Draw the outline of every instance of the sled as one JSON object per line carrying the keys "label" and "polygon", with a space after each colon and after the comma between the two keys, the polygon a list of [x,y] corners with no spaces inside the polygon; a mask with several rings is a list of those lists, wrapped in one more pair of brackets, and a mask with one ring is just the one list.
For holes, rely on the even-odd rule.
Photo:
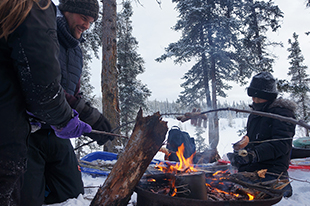
{"label": "sled", "polygon": [[302,138],[295,139],[293,142],[293,146],[297,148],[301,148],[308,149],[306,148],[310,149],[310,137],[300,137]]}
{"label": "sled", "polygon": [[[112,168],[116,162],[118,158],[118,155],[114,153],[102,151],[97,151],[89,154],[85,156],[79,161],[81,172],[92,175],[93,177],[100,176],[108,176]],[[156,160],[154,159],[151,163],[151,165],[157,165],[155,164],[161,162],[160,160]]]}
{"label": "sled", "polygon": [[102,166],[105,162],[106,164],[107,165],[114,165],[117,160],[118,157],[117,154],[108,152],[101,151],[97,151],[89,154],[80,159],[82,160],[80,162],[79,160],[81,171],[81,172],[89,174],[93,176],[106,176],[110,173],[110,169],[108,167],[101,167],[99,163],[99,159],[101,163]]}

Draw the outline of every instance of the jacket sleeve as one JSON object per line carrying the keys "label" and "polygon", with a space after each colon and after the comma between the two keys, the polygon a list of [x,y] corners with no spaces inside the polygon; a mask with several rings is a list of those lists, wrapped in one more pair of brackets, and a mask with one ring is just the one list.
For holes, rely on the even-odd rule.
{"label": "jacket sleeve", "polygon": [[[60,84],[60,80],[61,74],[58,60],[59,46],[57,38],[55,5],[52,3],[47,9],[43,10],[34,2],[34,6],[23,23],[9,36],[8,43],[12,50],[11,56],[14,60],[14,69],[16,70],[26,103],[26,109],[37,117],[43,120],[48,124],[60,126],[64,125],[72,118],[72,110],[66,100],[64,92]],[[41,0],[40,3],[45,4],[46,0]]]}
{"label": "jacket sleeve", "polygon": [[[74,95],[68,94],[65,90],[65,93],[66,99],[69,104],[72,107],[70,108],[74,108],[74,107],[82,97],[81,93],[80,92],[80,79],[78,83],[76,86],[75,92]],[[79,113],[80,113],[80,111],[76,111]]]}

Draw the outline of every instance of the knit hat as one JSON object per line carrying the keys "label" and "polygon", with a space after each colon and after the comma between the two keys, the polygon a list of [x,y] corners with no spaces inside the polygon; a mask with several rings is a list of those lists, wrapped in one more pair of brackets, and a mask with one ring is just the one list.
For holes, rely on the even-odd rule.
{"label": "knit hat", "polygon": [[253,77],[249,87],[247,88],[247,92],[248,96],[262,98],[260,99],[265,99],[271,101],[275,100],[276,99],[278,94],[276,86],[276,81],[272,75],[268,72],[261,72]]}
{"label": "knit hat", "polygon": [[88,16],[93,17],[95,21],[98,19],[99,7],[98,1],[96,0],[60,0],[59,2],[59,6],[58,6],[61,11],[69,11],[67,12],[82,14]]}

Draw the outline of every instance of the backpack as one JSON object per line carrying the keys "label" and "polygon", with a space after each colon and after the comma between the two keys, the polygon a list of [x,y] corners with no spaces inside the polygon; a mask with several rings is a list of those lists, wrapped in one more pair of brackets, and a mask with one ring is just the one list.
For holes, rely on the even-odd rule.
{"label": "backpack", "polygon": [[173,126],[170,130],[168,134],[167,146],[167,150],[172,151],[168,158],[169,161],[179,161],[179,159],[176,154],[175,152],[178,151],[178,147],[182,145],[183,142],[185,147],[184,152],[184,154],[183,154],[186,159],[190,157],[196,151],[194,138],[191,138],[189,134],[187,132],[183,131],[181,131],[179,127],[175,126]]}

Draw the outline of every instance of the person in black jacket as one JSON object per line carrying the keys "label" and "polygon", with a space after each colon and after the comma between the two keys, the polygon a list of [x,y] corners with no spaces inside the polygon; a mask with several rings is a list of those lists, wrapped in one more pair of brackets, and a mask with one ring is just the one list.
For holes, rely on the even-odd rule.
{"label": "person in black jacket", "polygon": [[27,139],[30,133],[31,128],[28,113],[30,113],[37,118],[46,122],[52,126],[58,136],[64,138],[78,137],[84,133],[88,133],[92,130],[90,126],[79,120],[77,112],[70,107],[65,98],[65,94],[60,84],[61,73],[57,56],[59,51],[56,29],[56,10],[55,5],[48,0],[2,0],[0,6],[0,92],[0,116],[1,120],[0,131],[0,205],[22,205],[20,199],[20,192],[23,180],[23,174],[26,168]]}
{"label": "person in black jacket", "polygon": [[[57,138],[53,130],[47,125],[42,125],[42,128],[31,135],[29,139],[29,146],[27,171],[24,176],[25,182],[22,191],[22,199],[24,206],[40,206],[44,203],[48,204],[59,203],[71,198],[75,198],[84,193],[84,188],[81,175],[76,157],[71,143],[69,139],[61,139]],[[61,84],[65,91],[66,98],[71,107],[76,110],[79,114],[80,119],[91,125],[93,129],[110,132],[111,128],[109,121],[96,109],[89,103],[85,101],[80,93],[80,81],[83,63],[83,57],[80,44],[83,40],[82,33],[89,28],[91,23],[98,19],[99,5],[97,0],[61,0],[57,10],[57,32],[60,48],[59,59],[61,70]],[[88,133],[86,135],[97,141],[98,145],[102,145],[109,140],[113,140],[113,137],[105,135]]]}
{"label": "person in black jacket", "polygon": [[[287,178],[290,158],[290,154],[292,147],[292,139],[295,134],[295,125],[287,122],[272,118],[250,114],[248,118],[247,127],[247,135],[250,141],[248,145],[245,148],[248,154],[244,157],[238,155],[238,153],[228,153],[227,155],[230,160],[232,165],[237,167],[239,172],[247,171],[250,172],[266,169],[268,173],[274,173],[275,175],[267,174],[265,180],[276,179],[282,173],[283,178]],[[261,72],[253,77],[250,85],[247,90],[248,96],[252,97],[253,102],[251,106],[253,110],[258,111],[276,114],[282,116],[295,118],[294,112],[296,108],[296,104],[289,100],[281,98],[277,98],[278,93],[276,87],[276,81],[270,73],[266,72]],[[292,189],[290,183],[284,190],[284,196],[288,197],[292,195]],[[274,141],[267,141],[269,140],[276,140]]]}

